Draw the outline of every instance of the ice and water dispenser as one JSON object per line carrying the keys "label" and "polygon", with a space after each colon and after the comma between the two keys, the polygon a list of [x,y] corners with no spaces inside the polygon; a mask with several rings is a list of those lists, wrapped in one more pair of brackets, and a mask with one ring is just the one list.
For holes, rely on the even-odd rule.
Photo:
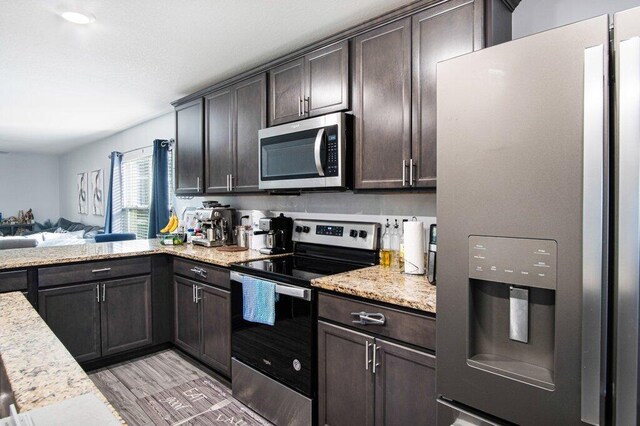
{"label": "ice and water dispenser", "polygon": [[468,241],[469,257],[469,317],[467,353],[467,365],[550,390],[554,389],[555,330],[556,326],[555,310],[557,266],[557,242],[550,240],[479,236],[470,236]]}

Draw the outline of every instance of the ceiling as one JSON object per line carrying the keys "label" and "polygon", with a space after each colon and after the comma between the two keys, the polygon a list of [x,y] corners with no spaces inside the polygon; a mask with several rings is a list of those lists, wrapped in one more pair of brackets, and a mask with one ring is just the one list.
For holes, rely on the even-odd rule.
{"label": "ceiling", "polygon": [[[0,150],[14,152],[63,153],[83,144],[95,141],[172,110],[170,102],[223,79],[413,1],[409,0],[137,0],[0,0]],[[85,26],[70,23],[60,17],[59,12],[79,7],[94,14],[97,21]]]}

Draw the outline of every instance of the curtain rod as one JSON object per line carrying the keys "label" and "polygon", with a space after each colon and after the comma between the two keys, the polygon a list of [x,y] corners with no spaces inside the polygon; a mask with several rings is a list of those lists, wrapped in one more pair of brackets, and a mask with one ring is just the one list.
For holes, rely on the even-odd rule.
{"label": "curtain rod", "polygon": [[[121,152],[123,155],[128,153],[154,147],[152,146],[154,145],[147,145],[149,146],[144,146],[136,148]],[[169,149],[171,149],[171,145],[175,143],[175,140],[172,138],[168,140],[163,140],[163,141],[160,146],[164,146],[169,145]],[[111,158],[111,154],[109,154],[108,156],[109,160]]]}

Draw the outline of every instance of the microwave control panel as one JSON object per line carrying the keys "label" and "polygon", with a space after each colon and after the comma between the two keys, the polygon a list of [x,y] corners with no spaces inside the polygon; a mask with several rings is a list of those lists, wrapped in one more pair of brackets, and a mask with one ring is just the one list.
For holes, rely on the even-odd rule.
{"label": "microwave control panel", "polygon": [[557,263],[557,242],[552,240],[515,238],[480,236],[473,235],[468,237],[469,257],[469,278],[547,289],[556,289]]}
{"label": "microwave control panel", "polygon": [[338,176],[339,172],[339,149],[338,142],[339,138],[338,133],[338,126],[336,125],[325,127],[326,137],[326,155],[325,176]]}

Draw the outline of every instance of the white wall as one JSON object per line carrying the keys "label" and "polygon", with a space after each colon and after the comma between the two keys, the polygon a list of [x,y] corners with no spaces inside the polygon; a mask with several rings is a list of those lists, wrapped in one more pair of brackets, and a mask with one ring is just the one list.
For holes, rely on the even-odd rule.
{"label": "white wall", "polygon": [[512,31],[513,39],[518,38],[596,16],[609,13],[613,13],[634,7],[640,6],[640,0],[523,0],[513,13]]}
{"label": "white wall", "polygon": [[0,154],[0,211],[3,217],[17,216],[18,210],[22,210],[26,212],[29,208],[33,209],[35,219],[39,222],[43,222],[48,219],[56,221],[60,214],[59,171],[58,156],[20,153],[10,153],[8,154]]}
{"label": "white wall", "polygon": [[[97,169],[104,169],[105,175],[105,194],[108,188],[110,161],[108,155],[113,151],[125,151],[145,146],[151,146],[154,139],[169,139],[175,137],[174,113],[169,113],[128,129],[109,137],[80,147],[60,156],[60,212],[61,216],[73,221],[81,222],[93,225],[104,225],[104,216],[97,216],[90,214],[78,214],[76,204],[76,175],[81,172],[90,172]],[[139,153],[133,153],[129,155],[139,155]],[[150,153],[151,149],[145,152]]]}

